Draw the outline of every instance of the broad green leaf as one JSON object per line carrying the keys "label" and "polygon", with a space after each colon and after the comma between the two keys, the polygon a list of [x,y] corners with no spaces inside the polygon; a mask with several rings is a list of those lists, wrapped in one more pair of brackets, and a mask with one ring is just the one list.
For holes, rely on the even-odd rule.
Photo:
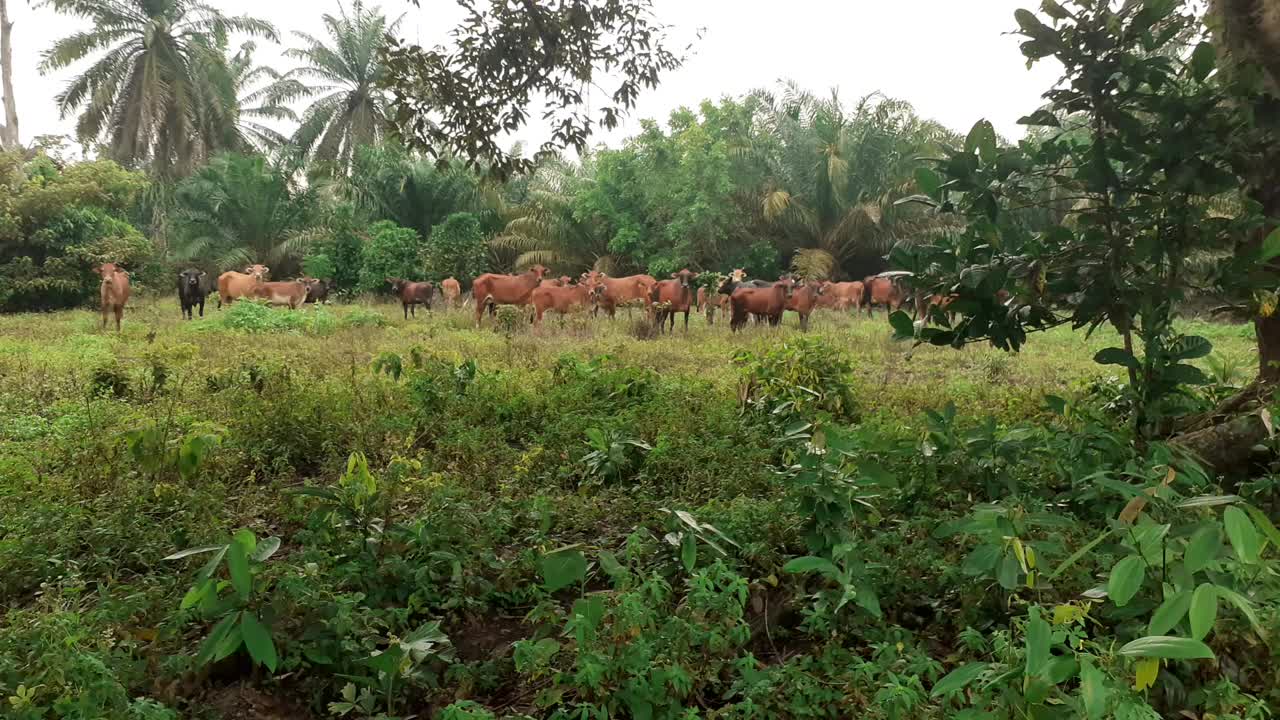
{"label": "broad green leaf", "polygon": [[1149,623],[1148,631],[1150,635],[1165,635],[1176,626],[1188,612],[1191,602],[1191,595],[1190,591],[1182,590],[1166,598],[1153,614]]}
{"label": "broad green leaf", "polygon": [[1008,590],[1013,590],[1019,587],[1018,577],[1021,570],[1020,565],[1012,552],[1006,552],[1003,556],[998,567],[997,574],[997,581],[1004,588]]}
{"label": "broad green leaf", "polygon": [[1261,252],[1261,261],[1266,263],[1280,255],[1280,226],[1274,230],[1264,239]]}
{"label": "broad green leaf", "polygon": [[1105,682],[1105,675],[1094,663],[1091,657],[1083,656],[1080,670],[1081,686],[1081,698],[1088,720],[1101,720],[1105,715],[1109,691]]}
{"label": "broad green leaf", "polygon": [[1243,506],[1245,510],[1253,520],[1256,526],[1263,534],[1266,540],[1268,541],[1278,549],[1280,549],[1280,533],[1264,512],[1253,506],[1247,504]]}
{"label": "broad green leaf", "polygon": [[1026,675],[1032,676],[1039,675],[1047,668],[1051,655],[1052,628],[1041,616],[1041,608],[1037,606],[1032,606],[1029,611],[1029,618],[1026,630]]}
{"label": "broad green leaf", "polygon": [[252,590],[252,578],[250,569],[249,556],[250,551],[237,533],[236,539],[229,545],[226,559],[232,585],[241,599],[248,599]]}
{"label": "broad green leaf", "polygon": [[588,565],[585,556],[578,550],[566,550],[547,555],[542,559],[541,568],[545,589],[550,592],[554,592],[579,582],[584,578]]}
{"label": "broad green leaf", "polygon": [[1111,347],[1098,351],[1094,357],[1094,361],[1099,364],[1108,365],[1120,365],[1132,369],[1137,370],[1141,368],[1139,361],[1129,352],[1121,348]]}
{"label": "broad green leaf", "polygon": [[791,573],[804,573],[817,571],[829,576],[835,577],[839,574],[838,568],[830,561],[824,558],[812,556],[797,557],[785,564],[783,571]]}
{"label": "broad green leaf", "polygon": [[1235,605],[1240,612],[1247,618],[1257,634],[1265,640],[1268,638],[1268,632],[1261,623],[1252,603],[1245,597],[1234,591],[1224,587],[1217,587],[1218,595]]}
{"label": "broad green leaf", "polygon": [[1191,537],[1184,553],[1184,564],[1188,572],[1195,573],[1207,567],[1216,559],[1221,547],[1221,533],[1216,523],[1199,528]]}
{"label": "broad green leaf", "polygon": [[965,141],[965,153],[972,153],[976,152],[986,163],[994,159],[997,149],[996,145],[997,141],[993,125],[985,119],[977,122],[971,129]]}
{"label": "broad green leaf", "polygon": [[1198,82],[1203,82],[1215,68],[1217,59],[1217,52],[1215,47],[1210,41],[1203,41],[1197,45],[1191,56],[1190,67],[1193,78]]}
{"label": "broad green leaf", "polygon": [[201,665],[214,661],[217,657],[220,647],[224,645],[230,636],[234,635],[235,640],[239,642],[240,636],[238,632],[234,632],[236,628],[235,621],[239,618],[234,612],[226,616],[214,626],[202,645],[196,659],[197,663]]}
{"label": "broad green leaf", "polygon": [[257,663],[265,666],[274,673],[278,661],[276,649],[270,633],[252,612],[244,610],[241,614],[240,630],[244,643],[251,657]]}
{"label": "broad green leaf", "polygon": [[914,324],[910,316],[904,311],[898,310],[889,315],[889,320],[890,324],[894,331],[895,335],[895,339],[908,339],[914,337],[915,333]]}
{"label": "broad green leaf", "polygon": [[281,541],[279,537],[272,536],[263,540],[258,546],[255,553],[253,555],[253,559],[258,562],[262,562],[270,558],[278,550],[281,545]]}
{"label": "broad green leaf", "polygon": [[1067,11],[1055,0],[1042,0],[1041,8],[1044,13],[1056,20],[1066,19],[1069,15]]}
{"label": "broad green leaf", "polygon": [[1212,628],[1217,615],[1217,605],[1218,595],[1215,585],[1208,583],[1202,583],[1195,590],[1191,600],[1189,612],[1192,637],[1198,640],[1202,640]]}
{"label": "broad green leaf", "polygon": [[627,573],[626,569],[621,564],[617,559],[615,554],[609,551],[601,551],[598,555],[598,559],[601,567],[607,574],[614,578],[625,577]]}
{"label": "broad green leaf", "polygon": [[1208,339],[1198,336],[1182,336],[1168,349],[1173,358],[1179,360],[1192,360],[1208,356],[1212,351],[1213,345]]}
{"label": "broad green leaf", "polygon": [[1108,596],[1119,606],[1124,606],[1136,595],[1141,586],[1145,576],[1145,562],[1138,555],[1130,555],[1117,562],[1111,571],[1108,584]]}
{"label": "broad green leaf", "polygon": [[1201,641],[1188,638],[1165,636],[1148,636],[1129,642],[1118,650],[1119,655],[1131,657],[1145,657],[1169,659],[1214,659],[1215,657],[1211,649]]}
{"label": "broad green leaf", "polygon": [[856,604],[871,613],[875,618],[882,618],[882,609],[880,605],[878,594],[870,586],[864,585],[857,588],[855,599]]}
{"label": "broad green leaf", "polygon": [[930,696],[934,698],[942,697],[958,691],[964,688],[970,683],[982,675],[990,665],[984,662],[975,662],[963,665],[950,672],[936,683],[930,692]]}
{"label": "broad green leaf", "polygon": [[1251,564],[1258,561],[1260,549],[1259,537],[1256,529],[1246,513],[1238,507],[1233,506],[1227,508],[1223,515],[1223,519],[1227,535],[1239,559],[1244,563]]}
{"label": "broad green leaf", "polygon": [[696,536],[691,532],[686,532],[681,542],[680,555],[681,562],[687,572],[692,572],[696,564],[697,551],[696,540]]}
{"label": "broad green leaf", "polygon": [[1209,384],[1211,382],[1208,376],[1196,366],[1183,363],[1180,363],[1167,368],[1164,375],[1167,379],[1180,384],[1200,386]]}
{"label": "broad green leaf", "polygon": [[931,197],[937,197],[940,188],[942,184],[942,180],[935,171],[927,167],[922,166],[915,169],[914,175],[917,186],[922,193]]}

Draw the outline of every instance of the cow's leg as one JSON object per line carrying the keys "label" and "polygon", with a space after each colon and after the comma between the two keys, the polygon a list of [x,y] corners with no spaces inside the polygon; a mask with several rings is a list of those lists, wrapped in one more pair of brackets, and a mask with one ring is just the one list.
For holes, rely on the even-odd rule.
{"label": "cow's leg", "polygon": [[110,306],[106,304],[103,304],[101,310],[101,328],[105,331],[107,327],[108,321],[108,315],[110,311]]}
{"label": "cow's leg", "polygon": [[123,312],[123,304],[119,305],[115,305],[113,308],[115,319],[115,323],[116,331],[119,332],[121,328],[121,324]]}
{"label": "cow's leg", "polygon": [[199,303],[199,315],[202,319],[203,317],[205,301],[202,298]]}
{"label": "cow's leg", "polygon": [[686,334],[688,330],[689,316],[689,309],[686,309],[684,315],[684,330]]}

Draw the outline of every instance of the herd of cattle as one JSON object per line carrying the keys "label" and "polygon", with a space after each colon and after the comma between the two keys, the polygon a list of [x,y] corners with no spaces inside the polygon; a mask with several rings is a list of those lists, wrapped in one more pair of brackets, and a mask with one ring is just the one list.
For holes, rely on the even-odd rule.
{"label": "herd of cattle", "polygon": [[[661,332],[674,332],[676,316],[683,313],[686,332],[691,311],[703,311],[710,325],[718,311],[729,316],[731,329],[738,332],[751,320],[778,326],[787,310],[797,313],[801,329],[807,329],[810,314],[817,308],[871,313],[877,305],[896,311],[906,300],[906,294],[890,273],[851,282],[805,281],[786,276],[776,281],[748,280],[740,268],[715,285],[697,284],[699,273],[684,269],[661,281],[647,274],[615,278],[593,270],[578,277],[547,278],[548,269],[538,264],[517,275],[486,273],[474,279],[471,292],[477,327],[487,310],[492,316],[498,304],[531,307],[533,324],[539,325],[548,311],[563,314],[590,309],[614,317],[618,307],[643,307]],[[286,281],[268,282],[270,268],[260,264],[246,267],[244,272],[226,271],[215,280],[219,308],[241,298],[262,299],[273,305],[295,309],[306,303],[326,301],[331,287],[328,281],[305,277]],[[93,269],[101,279],[100,296],[103,328],[107,326],[109,314],[114,314],[117,331],[130,293],[128,273],[110,262]],[[178,275],[178,295],[184,318],[192,319],[196,309],[203,318],[205,300],[212,290],[205,272],[189,268]],[[388,277],[387,282],[402,305],[405,319],[415,315],[418,304],[430,311],[436,284]],[[463,304],[461,283],[450,277],[439,284],[446,307],[457,308]],[[917,302],[946,304],[942,297],[918,298]]]}

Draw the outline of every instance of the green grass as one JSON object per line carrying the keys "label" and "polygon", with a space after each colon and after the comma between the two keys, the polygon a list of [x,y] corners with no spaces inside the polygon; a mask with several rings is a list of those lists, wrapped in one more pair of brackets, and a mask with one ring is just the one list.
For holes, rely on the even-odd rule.
{"label": "green grass", "polygon": [[[247,306],[184,322],[172,298],[132,303],[120,334],[101,331],[91,310],[0,317],[0,653],[0,696],[35,695],[9,704],[15,717],[258,717],[247,709],[272,696],[285,717],[325,717],[350,677],[367,676],[371,659],[423,626],[437,621],[456,649],[415,666],[394,695],[397,710],[430,717],[454,701],[473,700],[502,717],[542,717],[580,705],[627,714],[622,688],[650,688],[653,717],[680,718],[680,708],[721,705],[725,717],[794,717],[806,708],[837,717],[947,717],[953,709],[922,692],[955,663],[985,657],[961,636],[973,625],[993,647],[1015,634],[1027,603],[1071,602],[1109,569],[1116,549],[1105,547],[1049,589],[1008,593],[960,572],[971,546],[938,532],[982,501],[1068,513],[1052,533],[1030,539],[1050,564],[1098,534],[1129,498],[1103,497],[1089,484],[1098,463],[1143,461],[1131,452],[1093,454],[1110,420],[1090,405],[1090,381],[1115,373],[1092,362],[1094,352],[1117,342],[1107,330],[1090,337],[1062,328],[1033,337],[1020,355],[974,345],[958,351],[893,342],[886,320],[816,315],[810,333],[848,361],[857,469],[880,463],[901,485],[849,520],[885,611],[878,622],[847,610],[837,623],[811,596],[824,586],[784,572],[788,559],[806,554],[805,489],[778,473],[799,451],[779,439],[793,422],[745,410],[739,400],[747,369],[733,360],[742,350],[761,357],[800,336],[793,317],[780,329],[750,327],[739,335],[695,315],[686,334],[638,340],[624,311],[615,322],[580,316],[506,334],[460,310],[403,320],[399,305],[381,304],[283,310]],[[256,571],[246,608],[269,624],[281,657],[277,673],[252,668],[244,651],[208,666],[196,658],[217,616],[179,607],[204,559],[162,560],[183,548],[226,542],[239,527],[283,540],[280,551]],[[1251,328],[1189,321],[1183,330],[1202,335],[1248,372],[1256,361]],[[687,511],[736,542],[723,557],[711,550],[709,529],[694,543],[696,570],[664,538],[687,530],[669,510]],[[566,545],[591,561],[583,585],[548,592],[546,557]],[[958,428],[979,428],[983,445],[932,427],[936,455],[920,455],[926,412],[955,404]],[[291,494],[303,484],[345,493],[351,515],[330,514],[318,500]],[[1047,393],[1081,401],[1081,420],[1060,428],[1042,402]],[[368,456],[375,487],[338,483],[353,451]],[[579,594],[604,602],[595,631],[571,630]],[[1098,613],[1109,629],[1097,642],[1113,647],[1127,621]],[[693,697],[677,681],[656,681],[646,667],[687,674]],[[218,439],[195,461],[182,460],[202,437]],[[883,691],[910,677],[922,690]],[[375,370],[396,362],[401,376]]]}

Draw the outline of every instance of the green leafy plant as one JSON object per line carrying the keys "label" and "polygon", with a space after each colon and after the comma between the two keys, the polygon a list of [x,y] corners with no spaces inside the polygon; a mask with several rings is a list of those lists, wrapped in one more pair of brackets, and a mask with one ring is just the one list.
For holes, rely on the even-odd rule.
{"label": "green leafy plant", "polygon": [[[221,660],[244,648],[254,662],[275,671],[279,657],[269,626],[269,618],[265,617],[261,596],[267,582],[261,578],[263,564],[282,546],[278,537],[268,537],[260,543],[249,529],[240,529],[228,544],[189,549],[167,556],[164,560],[177,560],[200,554],[214,553],[198,574],[195,584],[188,590],[179,607],[183,611],[194,609],[206,620],[216,621],[206,637],[196,658],[197,663],[206,664]],[[220,566],[226,568],[226,580],[216,577]]]}
{"label": "green leafy plant", "polygon": [[644,455],[652,450],[652,446],[638,439],[624,437],[618,431],[590,428],[586,430],[587,439],[586,443],[590,450],[582,459],[586,478],[585,482],[589,484],[606,484],[620,481],[632,475],[643,462]]}

